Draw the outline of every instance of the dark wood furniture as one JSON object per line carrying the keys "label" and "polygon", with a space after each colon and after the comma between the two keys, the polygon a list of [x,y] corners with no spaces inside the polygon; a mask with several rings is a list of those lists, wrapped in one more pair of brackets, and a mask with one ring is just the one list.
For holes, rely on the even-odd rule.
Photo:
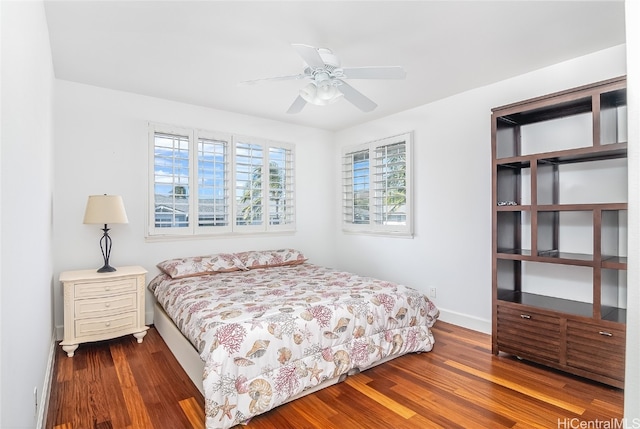
{"label": "dark wood furniture", "polygon": [[624,385],[626,298],[627,159],[626,124],[626,79],[621,77],[492,109],[492,226],[493,354],[503,352],[620,388]]}

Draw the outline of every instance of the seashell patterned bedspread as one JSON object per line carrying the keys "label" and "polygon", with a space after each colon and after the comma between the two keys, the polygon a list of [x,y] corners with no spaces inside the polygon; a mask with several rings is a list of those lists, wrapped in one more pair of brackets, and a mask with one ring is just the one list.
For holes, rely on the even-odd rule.
{"label": "seashell patterned bedspread", "polygon": [[161,274],[150,282],[149,288],[184,335],[194,344],[205,364],[203,379],[207,428],[228,428],[282,404],[291,397],[328,379],[338,377],[353,368],[366,368],[387,357],[432,349],[434,341],[430,328],[438,318],[438,309],[426,296],[413,289],[393,283],[305,263],[300,265],[256,269],[178,279]]}

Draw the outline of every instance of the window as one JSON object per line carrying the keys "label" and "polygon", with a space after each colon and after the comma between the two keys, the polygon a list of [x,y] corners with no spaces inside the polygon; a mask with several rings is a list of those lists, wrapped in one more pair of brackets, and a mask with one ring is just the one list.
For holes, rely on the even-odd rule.
{"label": "window", "polygon": [[150,172],[149,236],[196,235],[249,232],[293,231],[295,227],[293,168],[293,146],[289,144],[198,130],[183,129],[154,124],[149,125],[149,140],[151,165]]}
{"label": "window", "polygon": [[358,146],[345,148],[342,159],[343,170],[343,230],[351,232],[412,235],[411,198],[411,132]]}

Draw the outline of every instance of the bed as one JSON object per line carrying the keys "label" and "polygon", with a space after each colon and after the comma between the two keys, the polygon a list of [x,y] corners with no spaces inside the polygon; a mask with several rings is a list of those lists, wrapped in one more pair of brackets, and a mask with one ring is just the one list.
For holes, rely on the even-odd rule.
{"label": "bed", "polygon": [[156,328],[185,370],[205,396],[206,428],[227,428],[247,422],[250,418],[287,402],[343,380],[348,376],[407,353],[430,351],[435,343],[430,328],[438,318],[438,309],[427,297],[416,290],[402,285],[310,264],[301,252],[294,249],[280,249],[173,259],[157,264],[161,271],[148,285],[155,298],[154,321]]}

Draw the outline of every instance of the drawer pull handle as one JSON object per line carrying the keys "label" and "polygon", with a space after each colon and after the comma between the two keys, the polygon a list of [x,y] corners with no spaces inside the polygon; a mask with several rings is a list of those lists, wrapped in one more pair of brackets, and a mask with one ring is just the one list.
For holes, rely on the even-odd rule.
{"label": "drawer pull handle", "polygon": [[599,334],[604,336],[613,337],[613,334],[609,332],[603,331],[599,331]]}
{"label": "drawer pull handle", "polygon": [[105,288],[105,292],[106,290],[107,292],[111,290],[110,286],[106,286]]}
{"label": "drawer pull handle", "polygon": [[110,322],[106,322],[105,325],[107,327],[108,327],[112,324]]}
{"label": "drawer pull handle", "polygon": [[110,303],[105,303],[105,307],[109,308],[110,307]]}
{"label": "drawer pull handle", "polygon": [[531,316],[527,314],[522,314],[519,316],[523,319],[531,319]]}

